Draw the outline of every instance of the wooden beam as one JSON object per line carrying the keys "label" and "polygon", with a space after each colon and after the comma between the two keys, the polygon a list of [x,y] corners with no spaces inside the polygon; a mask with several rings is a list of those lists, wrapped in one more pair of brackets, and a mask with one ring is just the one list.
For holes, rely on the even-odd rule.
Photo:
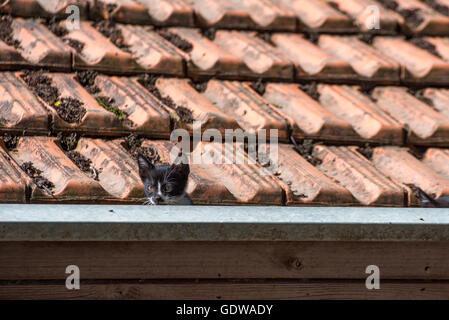
{"label": "wooden beam", "polygon": [[66,279],[65,269],[69,264],[79,266],[82,280],[93,279],[284,279],[366,279],[365,269],[369,265],[378,265],[381,279],[449,279],[449,242],[324,242],[319,242],[0,242],[0,280],[29,280]]}
{"label": "wooden beam", "polygon": [[0,299],[178,299],[182,300],[197,299],[221,300],[232,299],[268,299],[272,300],[279,299],[344,299],[449,299],[449,282],[417,282],[405,281],[393,282],[389,281],[381,282],[379,290],[367,290],[363,281],[326,281],[302,283],[298,282],[244,283],[231,283],[227,282],[211,283],[113,283],[81,284],[80,290],[67,290],[62,280],[60,284],[52,284],[48,285],[36,283],[19,285],[0,285]]}

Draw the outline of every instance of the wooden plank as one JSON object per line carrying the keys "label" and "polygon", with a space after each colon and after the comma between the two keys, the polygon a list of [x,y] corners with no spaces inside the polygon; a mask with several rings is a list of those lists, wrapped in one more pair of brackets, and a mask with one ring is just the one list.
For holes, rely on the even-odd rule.
{"label": "wooden plank", "polygon": [[310,299],[449,299],[449,282],[411,282],[407,281],[393,282],[381,282],[379,290],[367,290],[363,281],[352,282],[344,281],[333,281],[301,283],[283,282],[263,283],[137,283],[85,284],[81,283],[80,290],[67,290],[61,280],[61,284],[52,284],[0,285],[0,299],[145,299],[210,300],[249,299],[268,299],[272,300],[279,299],[285,300]]}
{"label": "wooden plank", "polygon": [[320,242],[0,242],[0,280],[25,280],[66,279],[65,267],[74,264],[80,268],[81,279],[265,279],[366,279],[365,269],[369,265],[377,265],[380,269],[381,279],[449,279],[449,243],[445,242],[325,242]]}

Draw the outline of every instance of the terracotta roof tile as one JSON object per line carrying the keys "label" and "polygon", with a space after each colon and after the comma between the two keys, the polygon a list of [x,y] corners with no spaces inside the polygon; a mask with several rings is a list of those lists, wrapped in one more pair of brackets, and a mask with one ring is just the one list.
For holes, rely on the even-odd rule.
{"label": "terracotta roof tile", "polygon": [[382,174],[379,170],[375,168],[371,162],[358,153],[356,147],[335,147],[315,146],[316,156],[323,161],[316,167],[329,176],[334,178],[343,186],[349,190],[355,198],[365,205],[386,206],[403,206],[408,204],[408,199],[404,190],[404,186],[394,182]]}
{"label": "terracotta roof tile", "polygon": [[296,22],[295,15],[290,12],[286,7],[269,0],[225,0],[219,1],[197,0],[189,0],[193,3],[200,25],[204,27],[226,28],[249,29],[288,30],[293,32],[296,27]]}
{"label": "terracotta roof tile", "polygon": [[184,67],[185,60],[189,60],[188,55],[160,36],[154,31],[147,27],[127,25],[116,25],[121,31],[125,40],[125,44],[129,46],[129,50],[132,52],[134,61],[138,63],[142,70],[149,72],[165,74],[175,76],[183,76],[185,72]]}
{"label": "terracotta roof tile", "polygon": [[405,32],[417,34],[417,33],[422,34],[432,35],[436,34],[447,35],[449,31],[449,18],[439,13],[419,0],[383,0],[382,2],[390,5],[396,7],[395,10],[404,17],[405,21]]}
{"label": "terracotta roof tile", "polygon": [[81,138],[75,150],[88,159],[92,161],[92,166],[97,171],[99,184],[109,193],[109,200],[113,202],[139,202],[143,203],[144,191],[138,171],[137,162],[127,152],[121,145],[122,140],[105,141],[100,139],[93,139]]}
{"label": "terracotta roof tile", "polygon": [[0,39],[0,70],[15,70],[20,69],[29,64],[16,49],[12,46],[8,45]]}
{"label": "terracotta roof tile", "polygon": [[361,138],[347,122],[330,112],[299,88],[298,84],[286,84],[268,83],[263,97],[272,104],[279,108],[282,112],[290,117],[294,121],[296,125],[292,127],[292,134],[294,138],[298,140],[303,138],[316,139],[320,141],[338,142],[361,141]]}
{"label": "terracotta roof tile", "polygon": [[440,113],[449,119],[449,89],[428,88],[423,90],[423,97],[427,99],[428,99],[428,104],[429,104]]}
{"label": "terracotta roof tile", "polygon": [[174,106],[169,106],[171,110],[171,114],[174,119],[175,124],[175,128],[185,128],[190,130],[191,133],[196,128],[192,122],[182,118],[176,111],[181,107],[186,108],[191,114],[194,121],[198,121],[202,131],[215,128],[220,130],[221,134],[224,134],[224,129],[235,129],[240,128],[236,120],[216,107],[192,87],[187,79],[163,78],[159,78],[156,82],[156,86],[162,96],[171,98],[174,103]]}
{"label": "terracotta roof tile", "polygon": [[89,12],[90,18],[94,20],[99,19],[112,19],[117,22],[133,24],[151,24],[152,20],[148,10],[145,6],[137,1],[133,0],[91,0],[90,3]]}
{"label": "terracotta roof tile", "polygon": [[134,60],[131,54],[122,50],[117,47],[91,25],[90,22],[82,21],[80,24],[80,29],[75,29],[69,32],[65,38],[75,40],[84,44],[82,50],[78,54],[74,49],[74,68],[81,70],[91,69],[111,73],[129,73],[136,70],[141,70],[141,68]]}
{"label": "terracotta roof tile", "polygon": [[[381,5],[380,3],[373,0],[333,0],[340,10],[348,14],[354,21],[361,30],[371,32],[391,34],[396,32],[403,24],[404,20],[398,13],[388,9]],[[378,9],[379,15],[379,29],[373,29],[369,27],[374,26],[373,16],[374,8]]]}
{"label": "terracotta roof tile", "polygon": [[26,203],[28,194],[28,188],[31,182],[30,178],[27,177],[20,169],[17,165],[5,151],[2,147],[2,143],[0,140],[0,202],[5,203]]}
{"label": "terracotta roof tile", "polygon": [[384,83],[395,83],[399,82],[400,76],[400,68],[399,64],[387,56],[383,54],[369,45],[359,40],[355,37],[342,37],[326,35],[321,35],[318,43],[321,48],[340,59],[347,62],[353,67],[354,71],[358,74],[360,79],[383,82]]}
{"label": "terracotta roof tile", "polygon": [[167,106],[164,105],[134,79],[126,77],[117,77],[96,76],[95,83],[101,91],[96,95],[109,97],[113,99],[113,105],[126,114],[126,121],[115,122],[118,127],[122,127],[121,131],[126,132],[134,132],[140,135],[158,138],[168,138],[170,135],[170,117],[167,111]]}
{"label": "terracotta roof tile", "polygon": [[366,141],[378,143],[400,145],[403,141],[403,128],[401,124],[382,109],[377,106],[372,100],[360,92],[357,87],[348,86],[326,85],[319,85],[318,88],[320,95],[319,101],[326,109],[351,124],[356,132]]}
{"label": "terracotta roof tile", "polygon": [[273,0],[274,2],[282,4],[291,9],[297,16],[299,20],[299,29],[303,30],[325,32],[353,32],[358,29],[354,25],[349,17],[341,13],[329,5],[323,0]]}
{"label": "terracotta roof tile", "polygon": [[[217,181],[223,184],[232,197],[231,203],[240,204],[281,205],[283,200],[283,191],[278,181],[264,168],[253,160],[250,162],[249,158],[243,151],[243,144],[239,144],[231,145],[227,143],[223,144],[216,142],[200,142],[193,151],[193,157],[213,153],[216,158],[221,160],[222,164],[209,164],[205,163],[193,165],[205,172],[210,180]],[[232,163],[235,154],[236,159],[240,157],[243,163],[239,164]],[[226,197],[222,200],[218,200],[221,204],[225,204],[228,198]],[[232,149],[235,150],[234,154]]]}
{"label": "terracotta roof tile", "polygon": [[45,134],[49,132],[49,122],[47,110],[39,100],[30,92],[25,84],[13,73],[0,73],[0,132],[10,132],[20,134],[25,131],[28,134]]}
{"label": "terracotta roof tile", "polygon": [[330,54],[325,51],[318,46],[307,40],[302,35],[296,34],[275,34],[271,36],[271,40],[276,44],[276,48],[278,49],[288,56],[294,64],[296,68],[296,79],[311,79],[344,80],[353,79],[358,78],[354,70],[349,63]]}
{"label": "terracotta roof tile", "polygon": [[449,63],[433,55],[427,51],[416,46],[400,38],[388,37],[376,37],[373,42],[373,46],[386,55],[396,60],[403,67],[403,80],[412,83],[422,83],[422,81],[435,84],[447,84],[449,81]]}
{"label": "terracotta roof tile", "polygon": [[449,180],[440,175],[429,167],[414,157],[404,148],[392,147],[382,147],[380,148],[375,148],[371,160],[375,166],[387,176],[401,183],[415,185],[423,190],[430,195],[434,195],[438,198],[445,195],[449,195]]}
{"label": "terracotta roof tile", "polygon": [[12,35],[14,39],[18,40],[20,44],[18,51],[27,62],[28,65],[35,67],[48,68],[57,71],[70,71],[72,62],[71,59],[72,58],[71,51],[67,45],[66,45],[38,21],[30,19],[26,20],[19,18],[13,20],[12,27],[13,31]]}
{"label": "terracotta roof tile", "polygon": [[429,148],[425,153],[422,162],[432,169],[444,178],[449,179],[449,150],[445,149]]}
{"label": "terracotta roof tile", "polygon": [[260,129],[277,129],[279,139],[284,141],[289,139],[288,133],[289,127],[295,125],[292,119],[260,96],[251,88],[249,83],[244,83],[236,81],[222,81],[212,80],[207,83],[207,88],[202,95],[212,102],[215,107],[219,109],[225,114],[232,116],[245,131],[258,133]]}
{"label": "terracotta roof tile", "polygon": [[287,56],[265,41],[257,37],[255,33],[251,32],[223,31],[217,31],[215,37],[214,43],[223,49],[234,54],[234,55],[243,60],[250,72],[243,72],[246,70],[242,70],[241,75],[244,76],[260,77],[276,79],[286,79],[293,80],[293,66]]}
{"label": "terracotta roof tile", "polygon": [[436,52],[440,57],[446,61],[449,61],[449,38],[447,37],[424,37],[423,39],[429,43],[434,46]]}
{"label": "terracotta roof tile", "polygon": [[20,139],[16,149],[9,152],[9,154],[21,167],[27,163],[31,163],[32,167],[42,172],[41,175],[44,179],[47,179],[53,184],[53,188],[47,187],[40,188],[35,184],[39,184],[39,181],[34,180],[31,193],[31,202],[95,202],[102,201],[109,196],[98,182],[90,178],[77,167],[64,153],[55,142],[54,138],[50,137],[34,137],[24,137]]}
{"label": "terracotta roof tile", "polygon": [[407,92],[407,88],[393,87],[379,87],[374,89],[372,96],[377,100],[376,104],[386,112],[402,123],[404,123],[410,131],[407,140],[411,143],[431,145],[447,145],[449,132],[449,119],[436,111],[431,107]]}
{"label": "terracotta roof tile", "polygon": [[[266,168],[273,174],[283,183],[283,187],[286,192],[286,201],[287,205],[323,205],[330,202],[334,205],[357,205],[358,201],[353,197],[349,191],[340,185],[333,179],[327,176],[308,162],[295,151],[291,145],[280,144],[278,147],[279,151],[278,156],[278,167],[270,169],[270,167]],[[270,155],[270,151],[268,148],[268,160],[275,161]]]}
{"label": "terracotta roof tile", "polygon": [[160,26],[173,25],[177,25],[190,27],[194,25],[193,10],[188,0],[102,0],[92,3],[90,11],[90,15],[92,19],[100,18],[103,19],[112,19],[115,21],[124,23],[156,25]]}
{"label": "terracotta roof tile", "polygon": [[238,78],[244,74],[248,74],[249,71],[244,63],[242,58],[237,57],[230,52],[223,49],[206,37],[201,35],[200,29],[182,28],[170,28],[169,31],[190,42],[192,49],[188,54],[189,58],[185,59],[187,62],[188,75],[193,78],[196,79],[218,75],[225,78],[227,77]]}

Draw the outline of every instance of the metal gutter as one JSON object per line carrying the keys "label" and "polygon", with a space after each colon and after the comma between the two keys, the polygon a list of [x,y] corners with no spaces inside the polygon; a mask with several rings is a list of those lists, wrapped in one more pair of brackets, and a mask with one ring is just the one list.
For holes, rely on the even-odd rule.
{"label": "metal gutter", "polygon": [[259,207],[237,206],[230,207],[216,206],[190,206],[186,207],[166,206],[94,205],[58,205],[0,204],[0,241],[449,241],[449,209],[413,208],[372,208],[350,207]]}

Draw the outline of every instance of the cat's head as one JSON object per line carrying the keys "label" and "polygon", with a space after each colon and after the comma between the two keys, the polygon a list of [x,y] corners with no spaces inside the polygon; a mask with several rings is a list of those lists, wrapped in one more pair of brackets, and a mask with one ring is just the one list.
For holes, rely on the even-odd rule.
{"label": "cat's head", "polygon": [[144,156],[139,154],[138,159],[139,173],[145,188],[145,193],[149,203],[154,205],[161,204],[173,204],[184,195],[187,184],[190,171],[189,164],[182,163],[169,165],[161,165],[155,166],[147,160]]}

